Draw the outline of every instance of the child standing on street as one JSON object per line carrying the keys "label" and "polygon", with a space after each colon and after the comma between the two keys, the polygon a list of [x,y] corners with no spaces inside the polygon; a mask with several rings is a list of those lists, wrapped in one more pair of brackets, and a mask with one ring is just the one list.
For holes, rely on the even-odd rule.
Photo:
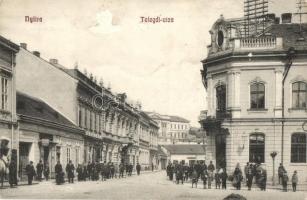
{"label": "child standing on street", "polygon": [[292,176],[292,184],[293,192],[296,192],[296,188],[298,181],[297,171],[294,171],[293,175]]}

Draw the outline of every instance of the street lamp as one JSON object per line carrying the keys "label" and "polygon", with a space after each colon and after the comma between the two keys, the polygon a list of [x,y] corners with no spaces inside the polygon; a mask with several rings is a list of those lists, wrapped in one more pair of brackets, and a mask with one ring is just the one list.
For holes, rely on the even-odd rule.
{"label": "street lamp", "polygon": [[273,171],[272,184],[274,187],[275,183],[275,158],[277,154],[277,153],[278,152],[274,151],[269,154],[271,155],[273,162]]}

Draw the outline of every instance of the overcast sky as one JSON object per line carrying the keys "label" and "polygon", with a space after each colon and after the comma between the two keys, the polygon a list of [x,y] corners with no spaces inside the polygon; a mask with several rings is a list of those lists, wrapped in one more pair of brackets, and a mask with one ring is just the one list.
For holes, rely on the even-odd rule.
{"label": "overcast sky", "polygon": [[[106,86],[110,83],[113,92],[126,92],[130,100],[141,100],[144,111],[154,111],[164,114],[178,115],[189,119],[193,126],[199,126],[197,119],[200,111],[206,108],[205,91],[201,81],[200,70],[202,66],[200,61],[206,57],[206,47],[209,43],[210,39],[208,31],[221,14],[226,18],[243,17],[243,0],[129,0],[87,0],[64,0],[60,1],[48,0],[0,0],[0,34],[18,44],[22,42],[27,43],[30,51],[39,50],[44,59],[57,58],[61,64],[69,68],[73,68],[76,62],[81,70],[85,68],[99,78],[102,77]],[[295,12],[296,0],[269,0],[269,11],[277,13],[290,12]],[[174,17],[174,23],[146,23],[140,23],[142,17]],[[25,22],[25,16],[35,16],[44,18],[42,23],[31,23]]]}

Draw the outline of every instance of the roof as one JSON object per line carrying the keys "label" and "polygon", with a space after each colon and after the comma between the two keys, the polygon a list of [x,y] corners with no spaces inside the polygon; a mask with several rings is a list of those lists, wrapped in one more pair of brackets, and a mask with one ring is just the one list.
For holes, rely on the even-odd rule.
{"label": "roof", "polygon": [[176,122],[189,123],[190,121],[184,118],[178,116],[170,115],[162,115],[158,113],[152,112],[146,112],[147,114],[148,115],[153,119],[165,121]]}
{"label": "roof", "polygon": [[[307,23],[304,23],[301,25],[302,31],[300,31],[300,24],[292,23],[290,24],[276,24],[272,25],[265,30],[266,33],[270,33],[274,36],[283,38],[283,46],[285,50],[287,50],[291,47],[293,47],[297,50],[306,50],[307,48]],[[300,39],[304,38],[304,40]]]}
{"label": "roof", "polygon": [[167,149],[170,153],[170,154],[175,155],[181,155],[185,154],[192,155],[204,155],[205,153],[205,147],[204,145],[192,144],[176,144],[174,145],[163,145],[163,147]]}
{"label": "roof", "polygon": [[76,126],[70,121],[43,101],[39,99],[20,92],[17,92],[17,114],[22,115],[28,116],[36,118],[45,120],[59,124],[61,124],[72,127],[79,128]]}
{"label": "roof", "polygon": [[19,46],[7,39],[0,35],[0,44],[4,45],[5,46],[11,50],[15,52],[18,52],[19,50]]}

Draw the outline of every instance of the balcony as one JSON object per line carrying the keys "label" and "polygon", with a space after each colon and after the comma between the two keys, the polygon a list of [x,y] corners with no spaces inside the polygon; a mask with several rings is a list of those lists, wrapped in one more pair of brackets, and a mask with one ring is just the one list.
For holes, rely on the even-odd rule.
{"label": "balcony", "polygon": [[220,110],[216,110],[216,119],[220,119],[231,118],[231,112],[225,110],[221,110],[220,112]]}
{"label": "balcony", "polygon": [[263,49],[272,50],[282,50],[282,38],[278,38],[271,36],[266,36],[262,37],[256,37],[242,38],[234,39],[234,50],[265,50]]}

